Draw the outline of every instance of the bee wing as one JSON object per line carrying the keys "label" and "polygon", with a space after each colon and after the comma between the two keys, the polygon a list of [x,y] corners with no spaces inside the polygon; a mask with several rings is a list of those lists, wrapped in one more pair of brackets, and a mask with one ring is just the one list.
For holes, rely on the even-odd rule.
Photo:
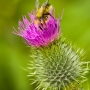
{"label": "bee wing", "polygon": [[46,0],[46,4],[50,3],[49,2],[49,0]]}
{"label": "bee wing", "polygon": [[49,0],[46,0],[45,4],[44,2],[42,6],[46,6],[49,2]]}
{"label": "bee wing", "polygon": [[36,0],[35,7],[37,11],[39,7],[40,2],[39,4],[39,0]]}

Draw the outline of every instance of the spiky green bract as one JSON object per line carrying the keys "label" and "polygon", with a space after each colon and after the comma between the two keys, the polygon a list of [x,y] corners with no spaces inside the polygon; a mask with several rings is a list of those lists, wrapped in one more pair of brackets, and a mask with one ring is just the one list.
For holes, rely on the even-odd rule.
{"label": "spiky green bract", "polygon": [[81,50],[75,50],[75,48],[71,45],[67,43],[65,39],[64,40],[62,36],[60,37],[49,45],[50,46],[36,48],[32,47],[32,51],[31,49],[32,55],[31,55],[33,59],[34,60],[30,61],[28,69],[29,70],[29,74],[28,77],[29,75],[32,79],[34,76],[33,83],[37,83],[37,88],[35,89],[50,90],[79,90],[78,85],[79,84],[83,82],[86,78],[85,79],[85,75],[88,71],[87,63],[83,61],[81,57],[83,56],[83,51]]}

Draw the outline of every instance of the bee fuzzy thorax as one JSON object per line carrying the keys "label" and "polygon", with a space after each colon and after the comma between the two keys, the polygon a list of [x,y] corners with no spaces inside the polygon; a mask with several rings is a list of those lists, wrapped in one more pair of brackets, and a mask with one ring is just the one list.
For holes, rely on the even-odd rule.
{"label": "bee fuzzy thorax", "polygon": [[[48,3],[48,0],[45,2],[47,3],[45,3],[40,7],[36,6],[38,7],[36,11],[34,23],[35,23],[38,27],[41,23],[44,27],[45,25],[49,20],[50,17],[52,17],[51,13],[52,15],[52,9],[53,11],[52,7],[53,8],[51,4]],[[38,4],[40,2],[37,2],[37,6]]]}
{"label": "bee fuzzy thorax", "polygon": [[36,17],[40,18],[41,17],[42,17],[44,9],[42,8],[44,7],[42,7],[38,9],[36,13]]}

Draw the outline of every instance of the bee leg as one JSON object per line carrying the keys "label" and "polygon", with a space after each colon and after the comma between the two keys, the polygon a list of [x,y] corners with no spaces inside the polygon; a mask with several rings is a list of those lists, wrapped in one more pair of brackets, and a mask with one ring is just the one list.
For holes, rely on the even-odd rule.
{"label": "bee leg", "polygon": [[45,27],[43,26],[47,24],[45,22],[43,18],[41,21],[42,28],[43,27]]}
{"label": "bee leg", "polygon": [[44,25],[46,25],[45,21],[43,20]]}
{"label": "bee leg", "polygon": [[43,26],[42,22],[41,25]]}
{"label": "bee leg", "polygon": [[42,27],[40,26],[39,25],[39,29],[43,31]]}
{"label": "bee leg", "polygon": [[50,13],[49,14],[50,16],[54,18]]}

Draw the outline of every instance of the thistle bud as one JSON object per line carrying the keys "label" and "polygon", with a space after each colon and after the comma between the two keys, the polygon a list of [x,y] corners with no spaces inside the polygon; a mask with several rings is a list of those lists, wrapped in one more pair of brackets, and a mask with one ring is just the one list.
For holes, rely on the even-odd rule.
{"label": "thistle bud", "polygon": [[64,37],[59,37],[59,39],[54,42],[53,42],[47,47],[42,47],[38,49],[39,48],[32,48],[32,57],[34,60],[35,61],[31,61],[28,67],[29,72],[30,72],[28,76],[33,77],[34,77],[34,79],[32,83],[38,83],[38,85],[36,89],[39,90],[39,89],[46,90],[79,90],[80,86],[79,85],[86,80],[85,75],[88,71],[87,63],[82,60],[83,52],[84,51],[77,49],[76,51],[74,47],[69,45],[63,38]]}

